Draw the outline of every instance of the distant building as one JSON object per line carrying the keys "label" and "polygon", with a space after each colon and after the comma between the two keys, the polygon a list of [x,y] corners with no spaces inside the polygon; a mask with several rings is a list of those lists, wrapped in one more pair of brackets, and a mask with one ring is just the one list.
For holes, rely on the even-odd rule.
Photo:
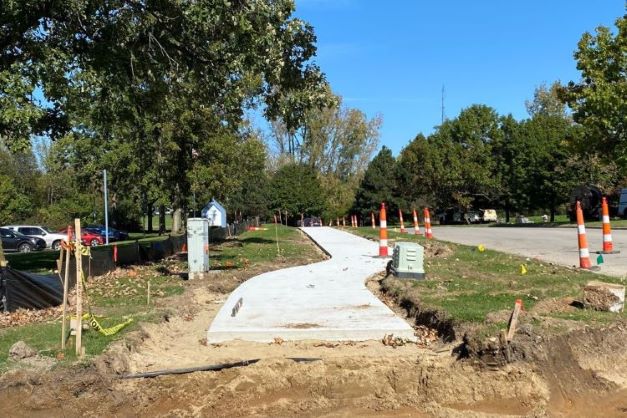
{"label": "distant building", "polygon": [[227,226],[227,220],[226,211],[222,205],[214,199],[213,199],[202,209],[201,214],[202,217],[208,219],[208,225],[211,226],[226,228]]}

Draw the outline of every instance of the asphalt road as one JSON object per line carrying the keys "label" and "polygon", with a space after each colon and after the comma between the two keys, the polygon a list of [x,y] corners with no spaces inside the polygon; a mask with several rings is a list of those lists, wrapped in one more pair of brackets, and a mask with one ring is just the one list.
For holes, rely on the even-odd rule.
{"label": "asphalt road", "polygon": [[[483,244],[487,248],[556,263],[567,266],[579,266],[577,232],[576,228],[506,227],[476,227],[454,226],[432,226],[435,239],[470,245],[476,245]],[[614,249],[622,251],[618,254],[611,254],[603,255],[604,259],[600,273],[621,277],[627,277],[627,230],[614,230],[612,234]],[[602,231],[598,229],[588,229],[587,236],[592,265],[596,265],[596,251],[602,249]]]}

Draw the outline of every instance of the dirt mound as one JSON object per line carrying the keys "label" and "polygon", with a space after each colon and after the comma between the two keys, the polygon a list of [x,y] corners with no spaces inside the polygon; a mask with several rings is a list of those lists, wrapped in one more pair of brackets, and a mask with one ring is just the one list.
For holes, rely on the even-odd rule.
{"label": "dirt mound", "polygon": [[453,253],[453,249],[448,245],[444,243],[436,241],[427,241],[423,243],[424,249],[424,253],[425,257],[430,257],[428,258],[436,257],[440,257],[445,258]]}
{"label": "dirt mound", "polygon": [[75,370],[64,375],[49,376],[13,375],[9,386],[6,378],[1,381],[0,401],[11,416],[54,416],[105,416],[122,415],[145,416],[329,416],[354,415],[354,411],[365,411],[365,415],[400,409],[423,413],[429,416],[450,416],[463,404],[481,411],[483,403],[516,399],[525,413],[539,411],[546,403],[547,389],[534,372],[516,367],[498,371],[476,371],[449,358],[440,356],[425,357],[377,358],[357,356],[353,358],[327,359],[311,363],[298,363],[288,360],[264,360],[245,368],[139,380],[110,380],[90,369]]}

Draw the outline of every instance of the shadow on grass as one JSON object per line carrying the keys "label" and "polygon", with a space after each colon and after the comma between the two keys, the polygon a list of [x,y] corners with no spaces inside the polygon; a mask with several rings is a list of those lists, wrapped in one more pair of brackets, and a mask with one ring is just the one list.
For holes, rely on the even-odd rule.
{"label": "shadow on grass", "polygon": [[240,263],[238,261],[237,256],[233,255],[228,255],[222,253],[218,254],[210,254],[210,270],[222,270],[224,271],[237,269],[241,267]]}
{"label": "shadow on grass", "polygon": [[11,268],[17,270],[35,272],[46,270],[52,270],[56,269],[56,261],[59,256],[59,251],[54,251],[46,250],[42,251],[26,253],[18,253],[4,254]]}
{"label": "shadow on grass", "polygon": [[265,244],[271,244],[275,242],[275,240],[258,237],[249,237],[245,238],[239,239],[240,242],[244,244],[250,243]]}

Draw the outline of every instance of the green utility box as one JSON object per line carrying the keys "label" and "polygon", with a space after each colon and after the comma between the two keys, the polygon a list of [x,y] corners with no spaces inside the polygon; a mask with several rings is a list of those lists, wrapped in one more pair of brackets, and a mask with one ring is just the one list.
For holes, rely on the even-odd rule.
{"label": "green utility box", "polygon": [[394,276],[399,278],[416,279],[425,279],[424,262],[424,248],[419,244],[408,242],[397,242],[394,248],[391,269]]}

